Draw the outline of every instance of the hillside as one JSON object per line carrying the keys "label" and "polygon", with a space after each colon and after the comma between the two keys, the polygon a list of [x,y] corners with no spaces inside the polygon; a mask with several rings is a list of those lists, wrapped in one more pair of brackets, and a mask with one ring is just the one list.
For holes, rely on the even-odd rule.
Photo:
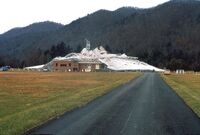
{"label": "hillside", "polygon": [[[87,38],[94,44],[93,48],[97,46],[102,45],[108,50],[114,53],[120,53],[124,52],[131,56],[135,56],[148,63],[161,68],[166,67],[172,69],[181,68],[193,70],[200,70],[200,39],[198,35],[200,35],[200,1],[184,0],[174,0],[153,8],[147,9],[139,9],[128,7],[121,8],[114,11],[100,10],[94,13],[78,19],[69,24],[57,30],[54,30],[50,32],[39,32],[36,34],[30,33],[7,39],[0,37],[0,45],[1,49],[0,51],[1,55],[8,56],[5,58],[16,58],[11,64],[16,61],[21,64],[16,66],[26,66],[45,63],[55,56],[59,55],[59,49],[57,49],[58,53],[51,55],[55,52],[57,45],[67,46],[66,52],[72,49],[77,51],[84,46],[84,39]],[[3,58],[4,62],[10,61]],[[32,60],[37,58],[37,60]]]}
{"label": "hillside", "polygon": [[[1,46],[0,52],[0,56],[5,57],[4,60],[5,61],[10,61],[10,59],[21,60],[24,58],[22,57],[27,57],[27,54],[31,52],[29,51],[31,48],[31,47],[35,48],[35,43],[46,36],[47,36],[54,31],[61,29],[63,27],[65,27],[61,24],[47,21],[46,22],[34,23],[28,26],[20,28],[14,28],[8,31],[1,35],[0,36],[0,48]],[[8,58],[9,56],[9,60]],[[1,58],[0,60],[1,62]]]}
{"label": "hillside", "polygon": [[22,35],[23,34],[31,33],[44,32],[49,31],[56,30],[64,26],[61,24],[56,23],[47,21],[45,22],[35,23],[25,27],[19,28],[21,27],[17,28],[14,28],[8,31],[1,35],[0,34],[1,38],[10,38]]}

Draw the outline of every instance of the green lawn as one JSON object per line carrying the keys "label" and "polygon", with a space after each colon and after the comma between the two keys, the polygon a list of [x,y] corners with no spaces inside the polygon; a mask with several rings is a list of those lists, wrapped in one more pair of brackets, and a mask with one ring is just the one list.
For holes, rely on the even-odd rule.
{"label": "green lawn", "polygon": [[83,105],[87,103],[93,99],[99,96],[104,94],[114,88],[126,82],[135,77],[140,75],[140,73],[117,73],[113,72],[101,73],[76,73],[54,72],[0,72],[0,135],[10,135],[21,134],[29,129],[41,124],[49,119],[68,111]]}
{"label": "green lawn", "polygon": [[176,92],[186,103],[187,104],[191,107],[196,114],[200,117],[200,74],[191,73],[187,73],[185,74],[179,75],[175,74],[167,75],[162,75],[162,76],[166,81]]}

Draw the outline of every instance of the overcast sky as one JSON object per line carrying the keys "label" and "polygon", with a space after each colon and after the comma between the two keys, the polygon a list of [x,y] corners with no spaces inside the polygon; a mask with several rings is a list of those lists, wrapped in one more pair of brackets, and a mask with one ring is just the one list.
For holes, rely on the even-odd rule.
{"label": "overcast sky", "polygon": [[0,33],[2,33],[12,28],[17,27],[22,27],[26,26],[35,22],[47,21],[47,20],[56,22],[64,24],[67,24],[76,19],[80,17],[82,17],[97,10],[101,9],[114,10],[123,6],[129,6],[142,8],[146,8],[153,7],[157,5],[165,2],[169,0],[0,0]]}

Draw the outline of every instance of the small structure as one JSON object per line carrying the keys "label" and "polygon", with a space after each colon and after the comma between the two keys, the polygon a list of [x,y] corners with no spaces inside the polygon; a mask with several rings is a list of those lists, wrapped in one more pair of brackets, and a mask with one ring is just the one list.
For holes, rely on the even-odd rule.
{"label": "small structure", "polygon": [[176,74],[184,74],[186,72],[182,69],[177,69],[176,72]]}
{"label": "small structure", "polygon": [[86,42],[86,49],[89,50],[90,50],[90,41],[86,39],[85,38]]}
{"label": "small structure", "polygon": [[169,70],[165,70],[164,73],[164,75],[170,75],[171,73],[171,71]]}
{"label": "small structure", "polygon": [[2,66],[4,67],[0,67],[0,71],[7,71],[11,69],[11,67],[9,66]]}

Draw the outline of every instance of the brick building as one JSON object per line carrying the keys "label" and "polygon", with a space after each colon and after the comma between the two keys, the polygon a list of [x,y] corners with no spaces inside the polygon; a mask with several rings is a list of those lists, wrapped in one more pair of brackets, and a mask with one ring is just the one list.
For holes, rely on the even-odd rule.
{"label": "brick building", "polygon": [[80,60],[82,61],[74,60],[57,60],[53,61],[52,65],[52,69],[55,71],[59,71],[72,72],[94,72],[105,68],[104,64],[97,60],[91,59],[89,60]]}

